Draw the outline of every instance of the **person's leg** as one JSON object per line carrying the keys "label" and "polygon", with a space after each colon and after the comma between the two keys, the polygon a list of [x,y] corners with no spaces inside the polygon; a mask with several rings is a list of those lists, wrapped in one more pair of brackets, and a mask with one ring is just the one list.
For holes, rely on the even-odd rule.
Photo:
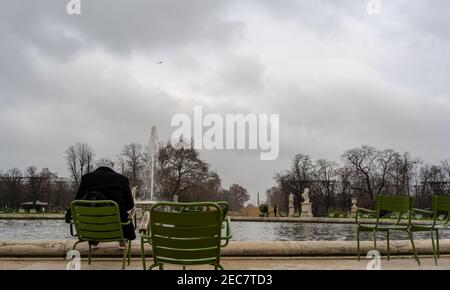
{"label": "person's leg", "polygon": [[136,239],[136,235],[135,230],[133,224],[129,223],[131,224],[129,224],[122,226],[122,230],[123,232],[124,238],[128,240],[132,240]]}
{"label": "person's leg", "polygon": [[[131,241],[137,238],[136,237],[136,236],[133,224],[130,223],[130,224],[122,226],[122,229],[124,237],[126,240]],[[119,249],[125,249],[126,247],[126,243],[121,241],[120,243],[119,241]]]}
{"label": "person's leg", "polygon": [[91,249],[98,249],[99,247],[99,242],[95,241],[91,241],[90,243],[89,241],[89,245],[93,248]]}

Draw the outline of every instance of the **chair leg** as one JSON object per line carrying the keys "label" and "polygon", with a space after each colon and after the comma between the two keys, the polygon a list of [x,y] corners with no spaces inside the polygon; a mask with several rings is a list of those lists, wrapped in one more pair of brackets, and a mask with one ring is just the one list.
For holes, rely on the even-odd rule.
{"label": "chair leg", "polygon": [[159,270],[164,270],[163,265],[164,264],[159,264]]}
{"label": "chair leg", "polygon": [[357,231],[357,256],[359,262],[360,260],[360,230],[358,226]]}
{"label": "chair leg", "polygon": [[439,236],[439,230],[436,229],[436,237],[437,253],[437,257],[440,258],[440,251]]}
{"label": "chair leg", "polygon": [[72,248],[72,250],[75,250],[77,245],[82,242],[80,241],[76,241],[78,242],[75,242]]}
{"label": "chair leg", "polygon": [[433,251],[433,255],[436,267],[438,265],[437,258],[436,248],[434,239],[434,235],[433,230],[430,231],[431,235],[432,247]]}
{"label": "chair leg", "polygon": [[387,230],[387,260],[390,261],[390,232],[391,231]]}
{"label": "chair leg", "polygon": [[128,254],[127,252],[128,258],[128,266],[130,265],[131,259],[131,240],[129,240],[128,243]]}
{"label": "chair leg", "polygon": [[146,268],[145,254],[144,249],[144,242],[142,238],[141,239],[141,255],[143,266],[144,271]]}
{"label": "chair leg", "polygon": [[123,271],[125,268],[125,267],[127,256],[128,251],[127,244],[124,240],[123,242],[125,243],[124,253],[123,254],[122,269]]}
{"label": "chair leg", "polygon": [[91,262],[92,247],[90,243],[87,244],[89,244],[88,257],[88,263],[90,266]]}
{"label": "chair leg", "polygon": [[224,270],[223,266],[220,264],[218,263],[213,266],[215,266],[215,270]]}
{"label": "chair leg", "polygon": [[157,266],[159,266],[161,270],[161,265],[157,263],[155,263],[153,264],[149,267],[149,270],[151,270]]}
{"label": "chair leg", "polygon": [[186,266],[184,264],[183,266],[183,270],[186,270]]}
{"label": "chair leg", "polygon": [[414,241],[413,235],[412,231],[408,230],[407,230],[412,246],[413,251],[414,255],[415,258],[419,266],[421,265],[420,262],[415,246]]}
{"label": "chair leg", "polygon": [[374,250],[377,250],[377,246],[376,235],[376,230],[374,230],[373,233],[373,238],[374,246]]}

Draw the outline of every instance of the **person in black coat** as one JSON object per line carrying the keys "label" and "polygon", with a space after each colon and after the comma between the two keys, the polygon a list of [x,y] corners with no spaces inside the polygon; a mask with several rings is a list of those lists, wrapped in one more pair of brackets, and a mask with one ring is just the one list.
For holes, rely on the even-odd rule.
{"label": "person in black coat", "polygon": [[[91,199],[86,197],[89,193],[98,192],[101,194],[101,199],[112,200],[118,204],[122,222],[127,222],[128,216],[128,211],[134,207],[134,202],[130,188],[128,178],[112,170],[113,164],[103,164],[93,172],[83,175],[81,181],[75,200]],[[128,240],[134,240],[136,236],[133,224],[131,223],[122,227],[124,237]],[[65,216],[67,223],[72,219],[70,207]]]}

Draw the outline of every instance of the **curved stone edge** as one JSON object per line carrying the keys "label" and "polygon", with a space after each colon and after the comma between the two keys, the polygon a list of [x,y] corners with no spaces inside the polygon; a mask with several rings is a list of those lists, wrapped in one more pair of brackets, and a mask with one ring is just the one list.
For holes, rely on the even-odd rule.
{"label": "curved stone edge", "polygon": [[[314,256],[318,257],[323,256],[356,256],[356,241],[231,241],[228,246],[222,249],[222,256],[245,257],[289,257]],[[5,240],[0,242],[0,258],[5,257],[66,257],[67,253],[71,250],[76,240]],[[94,250],[93,256],[102,256],[109,257],[122,256],[123,252],[118,248],[117,243],[103,243],[100,249]],[[412,248],[409,241],[404,240],[400,241],[391,241],[391,255],[408,255],[412,254]],[[432,254],[432,249],[431,240],[417,240],[415,244],[419,254]],[[440,249],[441,254],[450,254],[450,240],[440,240]],[[365,241],[361,243],[361,255],[364,257],[368,251],[373,250],[373,242]],[[138,240],[132,242],[132,256],[140,256],[140,241]],[[86,255],[88,247],[86,243],[82,243],[77,246],[82,255]],[[382,254],[386,254],[386,242],[381,240],[378,244],[378,248]],[[146,244],[145,251],[147,256],[151,256],[151,247]]]}
{"label": "curved stone edge", "polygon": [[[315,217],[310,218],[276,217],[256,217],[234,216],[230,216],[231,221],[242,222],[273,222],[300,223],[314,223],[337,224],[355,224],[355,218],[337,218]],[[0,214],[0,220],[64,220],[64,214]],[[413,222],[416,224],[430,224],[432,221],[422,220],[414,220]],[[363,219],[362,222],[373,223],[377,221],[374,219]],[[381,220],[380,222],[384,224],[390,224],[393,222],[389,220]],[[406,224],[406,221],[402,221],[401,224]]]}
{"label": "curved stone edge", "polygon": [[[248,222],[276,222],[299,223],[314,223],[337,224],[356,224],[355,218],[337,218],[315,217],[310,218],[306,217],[298,218],[292,217],[256,217],[234,216],[230,216],[231,221]],[[432,222],[428,220],[413,220],[413,224],[431,224]],[[375,223],[377,219],[361,219],[361,223]],[[392,224],[394,221],[386,219],[387,220],[380,220],[380,224]],[[407,224],[407,221],[401,221],[400,224]]]}

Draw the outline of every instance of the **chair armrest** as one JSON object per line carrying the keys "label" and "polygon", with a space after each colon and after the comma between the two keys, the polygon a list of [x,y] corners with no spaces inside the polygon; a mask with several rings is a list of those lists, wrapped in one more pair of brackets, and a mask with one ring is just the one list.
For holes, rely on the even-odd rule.
{"label": "chair armrest", "polygon": [[355,217],[355,223],[358,225],[360,225],[359,220],[359,213],[363,213],[376,214],[376,211],[375,210],[371,210],[359,207],[357,207]]}
{"label": "chair armrest", "polygon": [[230,217],[228,216],[225,220],[223,224],[226,230],[225,236],[222,236],[221,238],[224,242],[225,243],[221,244],[221,247],[224,247],[228,245],[229,241],[232,237],[231,230],[230,221]]}
{"label": "chair armrest", "polygon": [[139,228],[139,233],[141,234],[145,234],[149,235],[150,234],[149,231],[150,213],[149,211],[146,211],[141,221]]}
{"label": "chair armrest", "polygon": [[412,209],[413,211],[414,212],[426,214],[435,214],[433,213],[435,212],[426,210],[414,208]]}
{"label": "chair armrest", "polygon": [[136,213],[136,209],[134,206],[129,212],[128,218],[126,219],[131,220],[133,220],[134,216],[135,218]]}
{"label": "chair armrest", "polygon": [[132,219],[135,217],[136,209],[134,208],[129,211],[129,216],[128,214],[127,221],[125,222],[120,223],[123,225],[127,225],[134,222],[133,226],[134,226],[135,229],[136,227],[135,223],[135,219]]}
{"label": "chair armrest", "polygon": [[77,235],[77,233],[74,233],[73,229],[73,225],[74,225],[72,221],[70,221],[70,232],[71,236],[76,237]]}
{"label": "chair armrest", "polygon": [[363,208],[358,207],[357,210],[357,214],[358,212],[371,213],[376,213],[376,212],[375,210],[371,210]]}

